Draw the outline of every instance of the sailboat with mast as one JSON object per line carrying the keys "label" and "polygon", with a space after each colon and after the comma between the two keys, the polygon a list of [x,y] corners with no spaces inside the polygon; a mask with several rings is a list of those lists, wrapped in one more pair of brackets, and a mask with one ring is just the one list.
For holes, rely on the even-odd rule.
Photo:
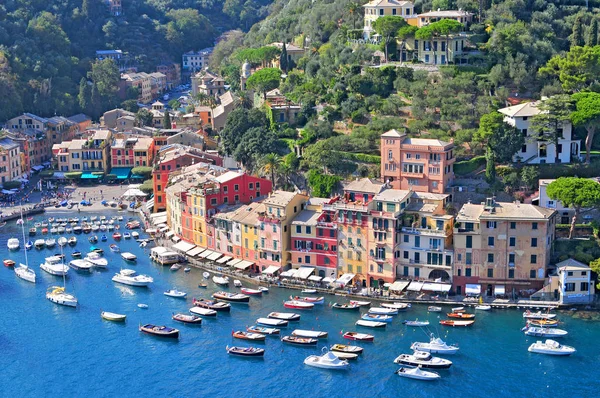
{"label": "sailboat with mast", "polygon": [[[35,271],[28,266],[27,248],[24,252],[25,254],[25,264],[20,263],[19,266],[15,267],[14,269],[16,276],[24,280],[32,283],[36,283],[36,275]],[[25,239],[24,224],[22,210],[21,211],[21,218],[19,219],[20,223],[17,223],[21,225],[22,231],[23,242],[25,246],[27,243]]]}
{"label": "sailboat with mast", "polygon": [[[46,294],[46,298],[50,301],[60,305],[72,307],[76,307],[78,303],[77,298],[73,295],[67,293],[65,283],[65,273],[62,274],[63,280],[63,286],[52,286],[48,288]],[[62,246],[60,246],[61,252],[61,263],[64,258],[63,253]]]}

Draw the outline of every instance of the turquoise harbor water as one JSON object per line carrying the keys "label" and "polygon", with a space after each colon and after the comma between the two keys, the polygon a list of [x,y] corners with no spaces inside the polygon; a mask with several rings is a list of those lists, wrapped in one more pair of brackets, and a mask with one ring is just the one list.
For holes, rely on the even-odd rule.
{"label": "turquoise harbor water", "polygon": [[[358,314],[332,310],[328,304],[344,298],[327,295],[325,304],[309,311],[298,311],[303,319],[282,330],[283,334],[297,328],[328,331],[330,336],[315,349],[283,345],[276,337],[268,337],[266,343],[254,343],[267,349],[264,359],[232,358],[225,353],[225,345],[248,345],[242,340],[232,340],[230,334],[275,310],[284,311],[282,302],[291,292],[275,288],[261,298],[252,298],[249,305],[234,304],[230,314],[219,313],[215,319],[204,319],[202,326],[181,325],[171,320],[172,312],[187,312],[193,297],[208,297],[219,288],[209,281],[208,289],[197,288],[203,270],[170,272],[169,268],[153,264],[133,240],[119,242],[120,249],[138,254],[138,265],[126,266],[155,278],[150,289],[119,286],[110,280],[125,262],[108,248],[112,240],[108,232],[109,242],[99,242],[109,260],[108,270],[85,274],[69,270],[67,289],[78,297],[80,305],[75,309],[58,306],[45,299],[45,292],[48,285],[61,283],[61,279],[40,271],[39,265],[45,257],[58,252],[58,248],[30,252],[29,259],[39,278],[36,286],[17,279],[12,270],[2,266],[0,270],[0,298],[2,318],[0,329],[0,397],[23,397],[60,395],[70,397],[92,396],[128,397],[132,396],[205,397],[309,397],[478,397],[488,394],[498,397],[596,397],[598,382],[593,370],[600,360],[600,324],[573,318],[570,313],[561,314],[562,326],[570,334],[560,342],[578,348],[572,357],[551,357],[528,353],[527,348],[536,339],[522,335],[523,320],[520,312],[507,310],[478,313],[474,327],[463,329],[443,328],[437,325],[440,314],[428,314],[425,306],[417,306],[399,316],[384,330],[361,329],[376,336],[374,343],[354,343],[341,338],[341,331],[355,330]],[[439,370],[443,380],[429,383],[401,378],[392,373],[399,367],[391,362],[401,353],[408,353],[411,342],[428,340],[424,330],[404,327],[402,319],[416,319],[432,321],[432,329],[450,343],[457,343],[461,348],[457,355],[448,356],[455,364],[448,370]],[[304,358],[333,343],[357,344],[365,348],[364,354],[347,371],[337,372],[310,368],[303,364]],[[166,324],[182,330],[179,341],[163,340],[140,334],[138,323]],[[23,249],[7,255],[6,242],[9,237],[20,237],[20,230],[13,222],[0,230],[1,257],[24,261]],[[128,314],[126,324],[109,323],[100,318],[101,310]],[[174,286],[189,293],[185,301],[164,296],[163,292]],[[77,249],[86,252],[90,247],[86,234],[78,235]],[[138,309],[137,303],[149,304],[148,310]],[[65,251],[69,260],[72,248]]]}

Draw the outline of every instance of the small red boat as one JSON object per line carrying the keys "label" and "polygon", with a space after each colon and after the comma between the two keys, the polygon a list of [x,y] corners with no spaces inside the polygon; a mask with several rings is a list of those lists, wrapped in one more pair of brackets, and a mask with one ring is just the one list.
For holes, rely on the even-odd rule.
{"label": "small red boat", "polygon": [[462,313],[458,313],[455,312],[451,313],[447,313],[447,316],[451,318],[468,319],[473,319],[475,318],[475,314]]}
{"label": "small red boat", "polygon": [[347,332],[343,334],[343,338],[351,340],[360,341],[374,341],[374,336],[369,334],[354,332]]}
{"label": "small red boat", "polygon": [[10,259],[5,259],[3,262],[6,267],[14,267],[15,263],[16,265],[15,261],[14,261]]}
{"label": "small red boat", "polygon": [[284,303],[284,307],[288,308],[299,309],[312,309],[314,306],[314,304],[301,301],[293,300],[289,300],[291,301],[285,301]]}
{"label": "small red boat", "polygon": [[41,233],[42,231],[43,236],[44,235],[48,234],[48,228],[42,228]]}
{"label": "small red boat", "polygon": [[470,326],[476,321],[470,320],[442,320],[438,323],[445,326],[460,327],[465,327]]}
{"label": "small red boat", "polygon": [[122,236],[119,232],[115,232],[112,237],[113,237],[114,240],[119,241],[122,237]]}

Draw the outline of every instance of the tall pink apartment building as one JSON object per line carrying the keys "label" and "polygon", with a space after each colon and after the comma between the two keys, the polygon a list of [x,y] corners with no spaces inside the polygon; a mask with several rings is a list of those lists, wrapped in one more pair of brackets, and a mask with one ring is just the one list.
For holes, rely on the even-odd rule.
{"label": "tall pink apartment building", "polygon": [[454,177],[453,166],[455,159],[453,151],[454,144],[435,139],[412,138],[395,130],[391,130],[381,135],[381,176],[384,181],[390,183],[394,189],[411,190],[419,192],[444,193],[447,187],[451,185]]}

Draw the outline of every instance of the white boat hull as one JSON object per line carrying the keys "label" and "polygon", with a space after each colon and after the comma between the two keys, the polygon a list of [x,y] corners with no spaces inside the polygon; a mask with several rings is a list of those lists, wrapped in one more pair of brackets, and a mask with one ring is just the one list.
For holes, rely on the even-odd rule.
{"label": "white boat hull", "polygon": [[48,300],[56,304],[71,307],[76,307],[78,303],[76,298],[72,295],[63,293],[59,294],[54,294],[48,293],[46,296]]}
{"label": "white boat hull", "polygon": [[65,266],[61,267],[51,267],[45,264],[40,264],[40,268],[49,274],[56,276],[62,276],[67,275],[69,269]]}
{"label": "white boat hull", "polygon": [[152,281],[142,280],[136,280],[132,278],[124,278],[120,276],[115,275],[112,279],[114,282],[137,287],[148,287],[151,282],[152,284]]}
{"label": "white boat hull", "polygon": [[31,283],[36,283],[36,276],[35,271],[21,264],[19,267],[15,267],[15,274],[21,279]]}

